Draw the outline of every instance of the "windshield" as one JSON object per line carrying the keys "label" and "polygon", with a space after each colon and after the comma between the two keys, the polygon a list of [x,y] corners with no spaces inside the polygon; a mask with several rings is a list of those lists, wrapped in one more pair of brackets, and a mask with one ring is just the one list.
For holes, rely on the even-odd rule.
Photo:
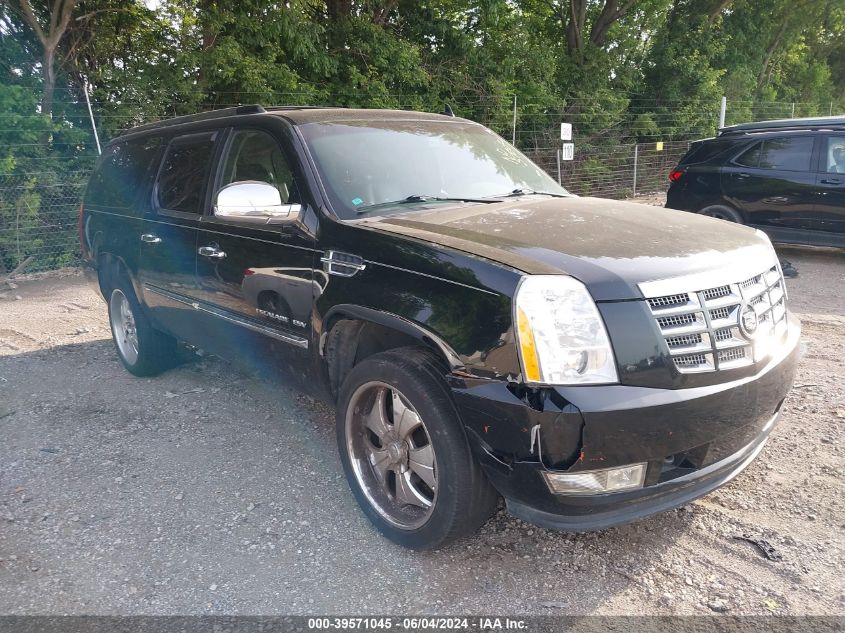
{"label": "windshield", "polygon": [[516,192],[544,192],[556,195],[567,195],[566,191],[530,160],[496,134],[480,125],[464,121],[372,120],[305,124],[299,127],[308,145],[334,210],[343,219],[355,218],[363,212],[381,215],[404,212],[414,205],[444,204],[451,201],[481,202],[485,198],[504,196]]}

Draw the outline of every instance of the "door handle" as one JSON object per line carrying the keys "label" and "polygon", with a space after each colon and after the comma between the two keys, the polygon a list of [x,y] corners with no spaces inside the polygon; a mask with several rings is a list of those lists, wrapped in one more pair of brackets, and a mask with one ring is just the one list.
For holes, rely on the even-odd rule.
{"label": "door handle", "polygon": [[835,179],[824,179],[820,180],[820,184],[837,185],[842,184],[842,180],[837,178]]}
{"label": "door handle", "polygon": [[162,242],[161,238],[154,234],[148,234],[141,234],[140,238],[142,242],[152,244],[158,244]]}
{"label": "door handle", "polygon": [[736,174],[736,177],[740,179],[750,178],[751,174],[742,172],[744,173],[740,173]]}
{"label": "door handle", "polygon": [[216,246],[203,246],[198,249],[198,254],[202,256],[211,258],[216,259],[222,259],[226,257],[226,253],[222,251]]}

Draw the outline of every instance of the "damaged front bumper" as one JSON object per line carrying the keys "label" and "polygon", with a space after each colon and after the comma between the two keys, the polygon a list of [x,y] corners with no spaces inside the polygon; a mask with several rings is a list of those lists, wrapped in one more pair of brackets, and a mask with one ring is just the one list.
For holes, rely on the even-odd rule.
{"label": "damaged front bumper", "polygon": [[[528,391],[495,380],[453,384],[453,393],[470,441],[490,481],[505,498],[510,513],[536,525],[570,531],[587,531],[611,527],[689,503],[732,479],[758,455],[778,419],[781,407],[793,383],[799,352],[800,325],[794,320],[788,339],[769,363],[753,376],[710,386],[671,390],[619,385],[571,387]],[[553,493],[543,473],[585,473],[641,463],[647,464],[642,487],[622,492],[571,495]]]}

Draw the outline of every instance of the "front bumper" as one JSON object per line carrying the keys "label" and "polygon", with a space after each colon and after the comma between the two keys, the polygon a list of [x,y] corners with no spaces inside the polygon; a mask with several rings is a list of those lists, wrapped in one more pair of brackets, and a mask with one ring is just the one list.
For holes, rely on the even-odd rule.
{"label": "front bumper", "polygon": [[[480,381],[476,384],[453,385],[453,393],[473,448],[491,482],[504,497],[512,514],[537,525],[571,531],[588,531],[622,524],[688,503],[731,480],[757,456],[775,425],[783,402],[792,385],[799,355],[800,324],[791,316],[789,337],[777,354],[758,373],[730,382],[694,388],[669,390],[619,385],[548,389],[541,393],[522,391],[500,382]],[[572,473],[627,465],[648,462],[644,487],[631,491],[590,495],[552,494],[543,477],[543,470]]]}

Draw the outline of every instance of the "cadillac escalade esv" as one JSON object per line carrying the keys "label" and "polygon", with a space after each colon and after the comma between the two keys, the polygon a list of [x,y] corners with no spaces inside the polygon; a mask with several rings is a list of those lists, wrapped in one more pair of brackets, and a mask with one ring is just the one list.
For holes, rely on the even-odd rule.
{"label": "cadillac escalade esv", "polygon": [[80,239],[91,277],[106,301],[118,357],[129,372],[143,377],[159,373],[174,365],[180,340],[336,402],[337,447],[351,489],[367,517],[391,540],[412,548],[432,548],[475,530],[494,512],[500,495],[513,515],[542,526],[577,531],[605,528],[683,505],[732,479],[762,450],[793,381],[801,326],[788,310],[785,284],[770,240],[760,231],[723,221],[644,205],[572,196],[520,152],[480,124],[450,116],[399,111],[243,106],[136,127],[107,145],[88,186],[80,214]]}

